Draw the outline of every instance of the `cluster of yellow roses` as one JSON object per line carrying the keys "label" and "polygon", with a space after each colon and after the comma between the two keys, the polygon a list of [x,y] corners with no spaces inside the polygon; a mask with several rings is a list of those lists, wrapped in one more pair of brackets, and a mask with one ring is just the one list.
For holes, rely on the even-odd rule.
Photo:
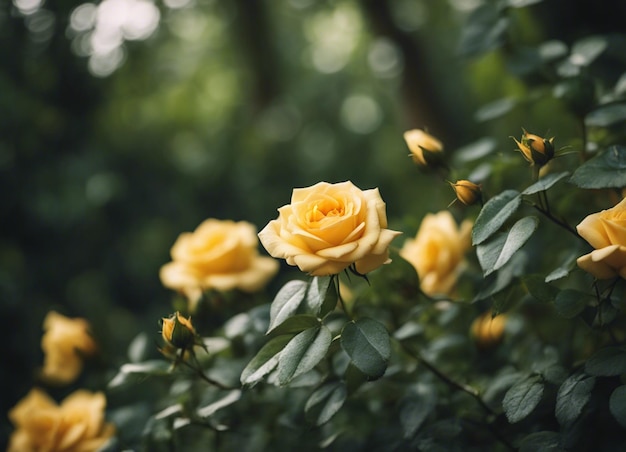
{"label": "cluster of yellow roses", "polygon": [[[86,452],[98,450],[109,441],[115,433],[114,425],[105,422],[106,399],[103,393],[78,390],[69,395],[59,405],[40,388],[33,388],[9,413],[9,419],[16,428],[11,436],[8,447],[8,452],[41,451],[82,451]],[[40,375],[43,382],[56,385],[73,383],[83,369],[83,358],[94,354],[97,349],[96,343],[90,334],[88,321],[81,318],[69,318],[51,310],[47,315],[43,324],[45,333],[42,338],[41,345],[44,352],[44,365]]]}
{"label": "cluster of yellow roses", "polygon": [[[172,261],[161,268],[160,277],[165,286],[180,292],[189,299],[191,312],[205,290],[214,289],[220,291],[235,289],[251,292],[261,289],[278,271],[278,262],[258,254],[258,238],[272,257],[281,259],[312,276],[334,275],[350,267],[358,273],[365,274],[389,262],[389,246],[399,232],[388,229],[385,206],[378,189],[362,190],[349,181],[332,184],[324,181],[309,187],[293,189],[291,203],[278,208],[278,218],[269,222],[257,235],[253,225],[244,221],[238,222],[207,219],[192,233],[182,233],[171,249]],[[445,210],[425,215],[415,238],[406,240],[399,255],[413,265],[419,277],[421,289],[427,295],[450,295],[463,268],[465,254],[470,247],[471,221],[466,219],[459,227],[450,211]],[[592,253],[579,259],[579,265],[600,279],[625,272],[617,263],[625,260],[624,238],[615,238],[615,227],[604,233],[589,233],[606,227],[606,220],[612,211],[591,215],[578,226],[579,233],[597,249]],[[416,129],[405,132],[404,138],[414,161],[421,166],[437,165],[441,160],[442,142],[423,130]],[[553,138],[545,139],[525,131],[521,139],[515,141],[524,158],[532,165],[542,166],[554,156]],[[466,205],[482,202],[481,186],[466,179],[450,183],[459,201]],[[624,205],[614,207],[616,211],[624,211]]]}
{"label": "cluster of yellow roses", "polygon": [[[390,262],[389,247],[400,232],[388,229],[385,205],[377,189],[361,190],[349,181],[332,184],[321,182],[309,187],[293,189],[291,203],[278,208],[278,218],[270,221],[259,233],[249,222],[211,219],[205,221],[192,233],[181,233],[171,249],[172,261],[161,267],[160,276],[163,285],[180,292],[189,300],[189,310],[193,311],[204,291],[237,289],[247,292],[259,291],[278,272],[277,260],[258,254],[259,240],[272,257],[279,258],[313,276],[335,275],[347,269],[362,275]],[[16,429],[12,436],[8,450],[96,450],[114,435],[113,425],[104,423],[105,398],[103,394],[79,390],[58,405],[41,390],[35,388],[8,414]],[[472,222],[465,219],[459,226],[448,210],[425,215],[415,237],[405,241],[398,255],[413,265],[419,277],[422,292],[428,295],[451,295],[464,264],[470,241]],[[598,279],[626,278],[626,198],[613,208],[589,215],[577,227],[577,231],[595,249],[577,260],[578,265]],[[65,384],[72,382],[82,370],[82,358],[96,352],[96,345],[89,333],[89,325],[84,319],[72,319],[51,311],[44,322],[45,334],[42,339],[45,361],[41,376],[45,382]],[[438,164],[443,145],[438,139],[421,130],[410,130],[404,136],[414,161],[423,166]],[[196,343],[196,334],[190,320],[177,313],[163,320],[162,338],[171,346],[184,349]],[[547,140],[525,131],[521,141],[514,140],[523,155],[532,165],[542,166],[554,156],[553,138]],[[487,313],[474,321],[472,332],[478,343],[487,346],[497,343],[503,332],[505,317],[494,319]],[[480,186],[464,179],[451,184],[459,201],[466,205],[482,202]]]}
{"label": "cluster of yellow roses", "polygon": [[[311,276],[324,276],[337,274],[350,267],[359,274],[365,274],[389,262],[389,245],[401,233],[388,228],[385,206],[378,189],[362,190],[349,181],[334,183],[320,182],[310,187],[293,189],[291,203],[278,209],[278,218],[269,222],[258,234],[261,243],[272,257],[282,259]],[[265,285],[279,269],[276,260],[258,255],[257,234],[250,223],[207,219],[192,233],[181,234],[171,249],[172,261],[161,267],[161,280],[165,286],[179,291],[189,299],[191,312],[205,290],[212,289],[220,291],[234,289],[256,291]],[[470,245],[471,222],[465,221],[459,228],[448,210],[426,216],[415,239],[407,241],[399,254],[414,265],[421,279],[423,291],[428,294],[447,294],[452,290],[462,263],[464,254]]]}

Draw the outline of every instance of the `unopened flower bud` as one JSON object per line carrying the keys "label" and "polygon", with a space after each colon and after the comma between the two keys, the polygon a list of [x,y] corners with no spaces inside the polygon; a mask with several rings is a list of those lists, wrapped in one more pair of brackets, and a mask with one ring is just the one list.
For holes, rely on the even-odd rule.
{"label": "unopened flower bud", "polygon": [[523,134],[520,141],[512,137],[516,143],[519,150],[527,161],[532,165],[543,166],[554,157],[555,152],[553,143],[554,137],[546,139],[537,135],[528,133],[525,129],[523,129]]}
{"label": "unopened flower bud", "polygon": [[506,321],[506,314],[500,314],[494,317],[491,312],[486,312],[474,320],[470,328],[471,334],[478,348],[483,349],[489,349],[499,344],[503,338]]}
{"label": "unopened flower bud", "polygon": [[422,166],[427,166],[439,163],[442,157],[443,145],[441,141],[428,133],[420,129],[411,129],[413,130],[406,131],[403,136],[408,147],[411,152],[411,156],[414,162]]}
{"label": "unopened flower bud", "polygon": [[187,349],[193,346],[196,341],[196,332],[191,322],[191,318],[186,319],[177,312],[176,313],[167,318],[162,318],[162,338],[169,344],[180,349]]}
{"label": "unopened flower bud", "polygon": [[465,205],[469,206],[475,204],[481,200],[482,196],[481,186],[472,182],[468,180],[459,180],[455,183],[450,183],[456,194],[458,200]]}

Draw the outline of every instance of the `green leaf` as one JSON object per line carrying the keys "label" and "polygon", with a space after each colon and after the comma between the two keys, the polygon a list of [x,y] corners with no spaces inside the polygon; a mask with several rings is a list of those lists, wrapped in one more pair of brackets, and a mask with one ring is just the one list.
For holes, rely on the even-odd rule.
{"label": "green leaf", "polygon": [[578,372],[567,378],[561,385],[557,394],[555,414],[560,425],[564,426],[569,425],[577,419],[590,399],[592,391],[595,385],[595,377],[590,376],[583,372]]}
{"label": "green leaf", "polygon": [[475,57],[499,47],[503,41],[508,27],[509,21],[505,16],[501,15],[497,8],[494,8],[490,5],[481,5],[473,10],[465,22],[461,35],[459,50],[460,54],[465,57]]}
{"label": "green leaf", "polygon": [[364,384],[368,382],[368,376],[360,370],[350,361],[348,356],[348,364],[345,370],[344,375],[344,379],[347,388],[348,394],[352,394],[360,388]]}
{"label": "green leaf", "polygon": [[622,188],[626,183],[626,147],[622,146],[612,146],[589,160],[580,166],[573,174],[569,181],[580,188],[592,189],[605,188]]}
{"label": "green leaf", "polygon": [[503,400],[503,406],[506,417],[510,423],[516,423],[527,417],[536,407],[539,403],[543,395],[544,387],[541,377],[537,375],[533,375],[517,382],[506,393]]}
{"label": "green leaf", "polygon": [[485,157],[495,151],[497,147],[497,143],[495,139],[491,137],[483,137],[478,140],[460,148],[455,151],[453,157],[456,164],[465,164],[476,161]]}
{"label": "green leaf", "polygon": [[272,339],[264,345],[246,366],[241,373],[240,380],[243,385],[254,385],[273,370],[278,363],[278,355],[285,347],[292,338],[292,335],[282,335]]}
{"label": "green leaf", "polygon": [[608,46],[608,42],[605,36],[594,35],[585,37],[579,40],[574,43],[571,50],[570,61],[575,61],[575,64],[581,66],[587,66],[605,51]]}
{"label": "green leaf", "polygon": [[483,279],[479,293],[472,300],[473,303],[496,295],[508,287],[515,279],[523,274],[528,259],[526,254],[522,250],[521,252],[514,254],[510,261],[496,273],[492,273]]}
{"label": "green leaf", "polygon": [[549,431],[541,431],[532,433],[523,438],[520,444],[519,452],[565,452],[565,449],[560,446],[560,436],[557,432]]}
{"label": "green leaf", "polygon": [[590,295],[583,292],[572,289],[564,289],[557,294],[555,301],[555,308],[558,314],[569,319],[573,318],[582,312],[592,299]]}
{"label": "green leaf", "polygon": [[626,350],[618,347],[609,347],[598,350],[586,363],[585,369],[588,374],[595,376],[617,376],[626,373]]}
{"label": "green leaf", "polygon": [[623,385],[616,388],[612,393],[609,400],[609,408],[612,415],[617,420],[619,424],[626,428],[626,385]]}
{"label": "green leaf", "polygon": [[626,120],[626,105],[622,103],[616,103],[612,104],[606,104],[590,112],[585,118],[585,125],[589,127],[608,128]]}
{"label": "green leaf", "polygon": [[280,385],[285,385],[298,376],[312,369],[323,359],[327,352],[332,340],[332,336],[330,330],[326,327],[322,325],[302,331],[291,340],[280,354],[277,371],[278,371],[278,380]]}
{"label": "green leaf", "polygon": [[481,262],[481,267],[484,263],[489,265],[483,267],[485,276],[503,267],[513,256],[528,240],[535,231],[539,222],[538,217],[524,217],[513,225],[502,241],[502,237],[497,237],[493,244],[488,245],[488,252],[485,253]]}
{"label": "green leaf", "polygon": [[545,282],[543,277],[535,274],[536,275],[529,275],[523,278],[523,283],[527,291],[538,301],[546,303],[554,301],[559,293],[559,289]]}
{"label": "green leaf", "polygon": [[314,277],[311,281],[306,296],[306,302],[309,312],[314,315],[318,315],[323,304],[326,298],[329,287],[331,281],[331,277]]}
{"label": "green leaf", "polygon": [[217,400],[211,403],[196,410],[196,414],[201,417],[207,417],[211,416],[221,409],[233,404],[237,402],[241,399],[242,393],[241,389],[235,389],[227,393]]}
{"label": "green leaf", "polygon": [[473,245],[477,245],[485,241],[495,233],[517,209],[521,203],[521,197],[519,192],[515,190],[506,190],[492,198],[483,206],[477,218],[472,231],[472,241]]}
{"label": "green leaf", "polygon": [[391,351],[389,335],[385,327],[379,322],[370,318],[362,318],[354,322],[350,322],[345,325],[341,334],[341,344],[343,349],[350,357],[353,364],[361,371],[369,377],[373,379],[380,378],[386,370]]}
{"label": "green leaf", "polygon": [[293,335],[310,328],[313,328],[320,325],[320,319],[314,316],[306,314],[298,314],[288,318],[279,325],[274,328],[269,334],[272,336],[276,336],[286,334],[291,334]]}
{"label": "green leaf", "polygon": [[268,329],[268,333],[277,326],[281,324],[287,318],[295,314],[298,308],[305,297],[307,288],[307,284],[305,281],[297,280],[293,280],[286,283],[279,291],[271,304],[270,313],[270,323]]}
{"label": "green leaf", "polygon": [[109,389],[126,384],[131,379],[128,377],[139,377],[144,378],[148,375],[156,376],[157,375],[168,375],[171,367],[171,364],[163,360],[153,360],[149,360],[138,363],[129,363],[123,364],[117,374],[108,384]]}
{"label": "green leaf", "polygon": [[309,422],[314,423],[317,427],[329,421],[342,407],[347,397],[347,393],[345,385],[341,382],[328,383],[315,390],[308,399],[305,405],[305,417]]}
{"label": "green leaf", "polygon": [[[492,269],[497,261],[505,242],[507,238],[507,234],[503,233],[497,233],[489,240],[480,244],[476,248],[477,257],[483,271],[486,272],[490,269]],[[486,277],[491,272],[485,274]]]}
{"label": "green leaf", "polygon": [[542,2],[544,0],[507,0],[506,3],[509,7],[516,8],[524,8],[531,5]]}
{"label": "green leaf", "polygon": [[555,173],[549,174],[525,189],[521,194],[524,195],[529,195],[544,191],[548,189],[558,182],[566,177],[571,173],[567,172],[561,172],[559,173]]}
{"label": "green leaf", "polygon": [[418,384],[415,389],[405,396],[400,402],[400,420],[404,433],[404,438],[412,438],[423,423],[436,406],[437,398],[437,391],[431,386],[423,384]]}

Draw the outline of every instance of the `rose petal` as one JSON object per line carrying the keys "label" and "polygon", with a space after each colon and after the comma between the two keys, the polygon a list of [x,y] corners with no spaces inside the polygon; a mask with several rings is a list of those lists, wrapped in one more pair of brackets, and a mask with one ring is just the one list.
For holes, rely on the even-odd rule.
{"label": "rose petal", "polygon": [[600,261],[594,261],[592,257],[592,253],[582,256],[577,259],[577,265],[582,269],[589,273],[598,279],[610,279],[616,276],[617,274],[614,269],[609,266],[605,263]]}

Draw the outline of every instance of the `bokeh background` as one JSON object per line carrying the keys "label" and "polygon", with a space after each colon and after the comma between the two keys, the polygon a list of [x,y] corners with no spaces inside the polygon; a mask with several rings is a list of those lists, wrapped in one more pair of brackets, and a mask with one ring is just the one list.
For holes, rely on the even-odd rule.
{"label": "bokeh background", "polygon": [[[90,320],[103,351],[99,365],[105,370],[124,362],[127,345],[139,332],[159,333],[158,319],[171,313],[173,294],[159,283],[158,269],[169,260],[169,249],[180,232],[192,230],[205,218],[247,220],[262,228],[289,199],[292,188],[351,179],[361,189],[380,187],[392,228],[414,234],[423,213],[444,209],[455,196],[450,188],[433,189],[433,181],[412,163],[401,134],[410,128],[425,128],[443,141],[459,177],[484,177],[476,167],[463,167],[463,156],[490,153],[514,154],[511,135],[520,136],[522,126],[539,134],[574,138],[580,133],[579,122],[563,105],[565,93],[540,90],[550,74],[536,75],[528,48],[557,39],[567,46],[584,36],[624,32],[624,1],[514,0],[505,1],[457,0],[105,0],[91,4],[73,0],[0,0],[0,304],[4,349],[0,376],[2,412],[0,435],[4,444],[11,428],[5,413],[37,382],[37,370],[43,359],[40,345],[42,320],[49,309]],[[285,278],[279,275],[266,292],[273,293]],[[282,276],[293,271],[282,263]],[[502,7],[511,9],[504,19],[500,12]],[[557,43],[544,49],[559,52]]]}

